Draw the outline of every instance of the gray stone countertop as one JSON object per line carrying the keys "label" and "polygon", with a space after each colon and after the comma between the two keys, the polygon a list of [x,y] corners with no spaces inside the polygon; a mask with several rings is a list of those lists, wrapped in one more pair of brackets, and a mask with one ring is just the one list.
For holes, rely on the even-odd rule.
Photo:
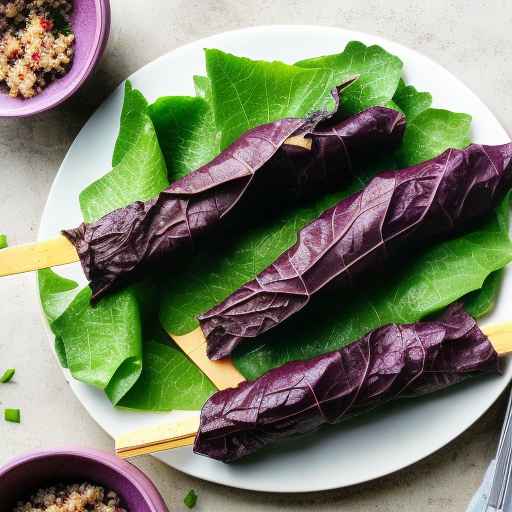
{"label": "gray stone countertop", "polygon": [[[160,55],[197,39],[223,31],[263,24],[308,24],[331,25],[378,34],[418,50],[442,64],[471,87],[491,109],[511,133],[512,127],[512,10],[505,0],[474,1],[348,0],[297,1],[171,0],[112,0],[112,33],[106,54],[96,74],[71,101],[54,111],[23,120],[0,120],[0,231],[7,234],[11,244],[32,241],[35,237],[41,214],[51,183],[74,137],[91,114],[112,89],[131,73]],[[181,501],[190,487],[199,493],[198,511],[317,510],[394,512],[398,510],[458,512],[464,510],[495,450],[504,405],[502,399],[471,428],[446,447],[424,460],[395,474],[367,484],[325,493],[294,495],[266,494],[236,490],[200,481],[169,468],[151,457],[140,458],[136,462],[156,483],[172,511],[186,510]],[[16,383],[0,390],[2,406],[20,407],[24,416],[21,426],[0,421],[0,464],[23,451],[69,443],[109,450],[113,442],[88,415],[72,393],[48,347],[48,341],[41,321],[33,276],[23,275],[2,279],[0,290],[0,366],[16,366]]]}

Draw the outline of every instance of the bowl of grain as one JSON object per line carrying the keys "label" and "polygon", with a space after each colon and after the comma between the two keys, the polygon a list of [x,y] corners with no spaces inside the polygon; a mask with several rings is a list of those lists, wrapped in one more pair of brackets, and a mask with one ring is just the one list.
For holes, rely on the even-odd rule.
{"label": "bowl of grain", "polygon": [[108,0],[0,0],[0,117],[23,117],[46,111],[60,104],[74,94],[92,73],[102,55],[106,45],[110,29],[110,6]]}
{"label": "bowl of grain", "polygon": [[66,450],[40,451],[20,456],[0,469],[0,502],[2,512],[74,512],[82,510],[91,510],[99,512],[169,512],[160,494],[149,478],[133,465],[113,455],[95,450],[68,449]]}

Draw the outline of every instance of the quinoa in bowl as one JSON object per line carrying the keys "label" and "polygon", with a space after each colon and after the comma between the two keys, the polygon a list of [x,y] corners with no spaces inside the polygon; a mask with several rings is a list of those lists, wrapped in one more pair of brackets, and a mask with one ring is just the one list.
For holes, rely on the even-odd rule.
{"label": "quinoa in bowl", "polygon": [[41,92],[44,87],[68,71],[73,60],[75,37],[70,28],[70,16],[73,6],[72,0],[13,0],[6,3],[0,0],[0,84],[11,97],[31,98]]}
{"label": "quinoa in bowl", "polygon": [[13,510],[13,512],[128,512],[120,504],[120,499],[115,491],[107,491],[102,487],[87,483],[80,484],[59,485],[37,490],[28,500],[19,502]]}

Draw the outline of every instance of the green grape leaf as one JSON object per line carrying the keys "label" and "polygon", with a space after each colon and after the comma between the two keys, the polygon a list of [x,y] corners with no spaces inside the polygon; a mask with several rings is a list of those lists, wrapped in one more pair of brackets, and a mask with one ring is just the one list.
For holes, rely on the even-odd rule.
{"label": "green grape leaf", "polygon": [[43,310],[50,326],[64,312],[78,292],[78,284],[74,281],[63,277],[57,274],[52,269],[48,268],[38,271],[38,281],[39,291],[42,303]]}
{"label": "green grape leaf", "polygon": [[401,167],[406,167],[433,158],[449,148],[456,148],[461,149],[470,144],[471,115],[451,112],[447,110],[428,108],[411,120],[407,125],[402,146],[398,152],[398,162]]}
{"label": "green grape leaf", "polygon": [[124,157],[136,144],[145,125],[144,121],[148,104],[146,99],[139,90],[133,89],[131,82],[128,79],[125,83],[123,108],[121,113],[119,134],[116,141],[112,161],[112,166],[118,165]]}
{"label": "green grape leaf", "polygon": [[193,410],[200,409],[209,396],[217,390],[201,371],[168,339],[166,343],[158,342],[151,339],[143,344],[143,370],[141,376],[135,384],[119,403],[118,406],[141,410],[147,410],[160,412],[172,410]]}
{"label": "green grape leaf", "polygon": [[335,108],[331,93],[331,89],[338,84],[330,69],[307,69],[278,62],[257,61],[225,53],[219,50],[205,49],[207,73],[211,84],[213,107],[216,125],[221,134],[221,149],[226,147],[250,128],[286,117],[303,117],[315,111]]}
{"label": "green grape leaf", "polygon": [[160,145],[166,161],[169,179],[173,181],[182,177],[213,159],[219,152],[219,138],[210,105],[205,99],[198,97],[172,96],[160,98],[149,107],[149,114],[154,124]]}
{"label": "green grape leaf", "polygon": [[79,292],[64,313],[54,321],[52,327],[54,332],[64,345],[68,368],[75,379],[105,390],[115,405],[136,381],[141,373],[142,365],[141,319],[136,294],[131,288],[105,298],[98,307],[90,307],[91,290],[87,287]]}
{"label": "green grape leaf", "polygon": [[320,69],[329,71],[332,75],[328,79],[328,84],[338,84],[353,76],[357,75],[360,77],[343,93],[341,104],[344,110],[349,113],[355,113],[375,105],[389,106],[388,102],[392,99],[398,86],[403,65],[399,58],[387,52],[379,46],[367,46],[357,40],[348,43],[343,52],[336,54],[299,61],[294,65],[310,69]]}
{"label": "green grape leaf", "polygon": [[[152,198],[168,186],[167,171],[164,157],[160,148],[154,126],[147,112],[142,114],[136,110],[131,110],[122,120],[120,135],[135,131],[133,127],[129,129],[124,127],[135,122],[141,124],[138,128],[139,135],[132,147],[127,150],[122,159],[111,171],[91,184],[81,192],[79,197],[81,209],[86,222],[91,222],[116,209],[127,205],[136,200],[146,200]],[[129,103],[133,91],[130,90],[125,102]]]}
{"label": "green grape leaf", "polygon": [[398,107],[401,112],[403,112],[406,117],[408,122],[412,121],[419,114],[430,107],[432,103],[432,97],[430,93],[417,91],[415,87],[410,85],[406,85],[402,78],[400,80],[397,89],[393,97],[393,101]]}

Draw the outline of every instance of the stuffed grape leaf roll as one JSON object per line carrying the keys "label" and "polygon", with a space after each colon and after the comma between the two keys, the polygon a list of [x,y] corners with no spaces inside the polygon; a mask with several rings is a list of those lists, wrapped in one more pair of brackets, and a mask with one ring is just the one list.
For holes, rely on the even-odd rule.
{"label": "stuffed grape leaf roll", "polygon": [[453,385],[470,376],[499,372],[498,355],[473,318],[466,313],[461,305],[455,304],[436,320],[401,325],[391,324],[372,331],[359,340],[339,350],[322,355],[307,361],[294,361],[272,370],[254,381],[241,383],[238,387],[217,392],[204,404],[194,447],[194,452],[225,462],[235,461],[281,439],[314,431],[324,424],[332,424],[401,397],[415,397]]}
{"label": "stuffed grape leaf roll", "polygon": [[512,184],[512,143],[496,146],[471,145],[463,150],[449,149],[436,158],[406,169],[385,172],[378,175],[361,191],[343,200],[298,232],[298,241],[253,280],[242,286],[221,303],[199,317],[200,326],[207,340],[207,352],[210,359],[220,359],[230,354],[238,344],[248,341],[282,323],[307,305],[313,296],[328,286],[356,286],[362,277],[386,269],[385,262],[403,253],[414,246],[426,243],[438,237],[454,234],[494,209]]}

